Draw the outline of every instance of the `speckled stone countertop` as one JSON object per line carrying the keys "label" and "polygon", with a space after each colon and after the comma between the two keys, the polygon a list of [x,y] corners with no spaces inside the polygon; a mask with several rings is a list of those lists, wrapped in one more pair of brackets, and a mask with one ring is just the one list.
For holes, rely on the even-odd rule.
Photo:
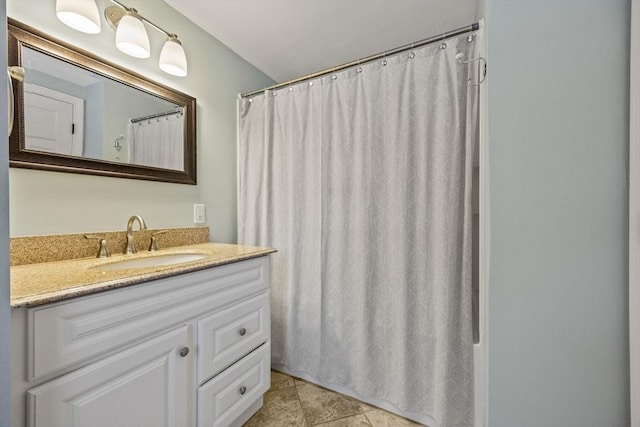
{"label": "speckled stone countertop", "polygon": [[[99,244],[98,240],[88,240],[85,235],[94,235],[108,240],[107,245],[112,253],[123,253],[126,246],[126,232],[122,231],[117,232],[109,231],[107,232],[98,232],[14,237],[10,239],[11,266],[67,260],[95,256],[98,252]],[[187,228],[174,228],[164,229],[165,233],[157,236],[158,248],[174,247],[209,242],[209,227],[189,227]],[[135,247],[140,251],[145,250],[149,247],[151,235],[161,230],[145,229],[135,231],[134,236]]]}
{"label": "speckled stone countertop", "polygon": [[[32,264],[17,265],[11,266],[11,304],[12,308],[35,306],[144,282],[151,280],[180,274],[266,255],[276,251],[275,249],[238,245],[214,243],[203,243],[162,249],[155,252],[142,252],[132,255],[117,254],[107,258],[82,258]],[[129,259],[183,253],[206,255],[203,259],[186,263],[170,265],[106,271],[99,266]]]}

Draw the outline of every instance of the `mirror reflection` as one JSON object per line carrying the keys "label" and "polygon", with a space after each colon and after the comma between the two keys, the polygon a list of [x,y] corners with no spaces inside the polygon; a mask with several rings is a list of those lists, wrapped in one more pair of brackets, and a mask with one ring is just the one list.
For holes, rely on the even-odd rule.
{"label": "mirror reflection", "polygon": [[10,166],[192,184],[196,184],[196,141],[195,98],[107,62],[90,53],[71,46],[9,18],[9,65],[23,66],[25,73],[23,82],[15,82],[13,89],[16,111],[13,121],[14,130],[10,137]]}
{"label": "mirror reflection", "polygon": [[179,170],[184,170],[182,150],[183,146],[183,113],[181,107],[163,99],[121,84],[98,74],[59,60],[28,47],[23,47],[22,57],[25,70],[24,91],[25,149],[73,156]]}

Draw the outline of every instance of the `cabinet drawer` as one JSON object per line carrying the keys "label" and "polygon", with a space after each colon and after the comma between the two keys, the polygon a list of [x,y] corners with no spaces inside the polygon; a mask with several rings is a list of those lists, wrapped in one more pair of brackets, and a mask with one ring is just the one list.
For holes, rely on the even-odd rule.
{"label": "cabinet drawer", "polygon": [[64,303],[33,308],[28,310],[28,371],[27,376],[29,380],[54,373],[67,367],[71,367],[134,343],[145,337],[261,292],[268,290],[269,265],[267,256],[236,263],[143,283],[138,285],[80,298]]}
{"label": "cabinet drawer", "polygon": [[198,393],[198,427],[220,427],[227,426],[248,408],[270,388],[270,344],[266,343],[199,388]]}
{"label": "cabinet drawer", "polygon": [[253,298],[217,312],[208,317],[198,321],[198,346],[199,350],[198,365],[198,380],[201,384],[268,340],[270,332],[270,318],[269,293],[266,292]]}

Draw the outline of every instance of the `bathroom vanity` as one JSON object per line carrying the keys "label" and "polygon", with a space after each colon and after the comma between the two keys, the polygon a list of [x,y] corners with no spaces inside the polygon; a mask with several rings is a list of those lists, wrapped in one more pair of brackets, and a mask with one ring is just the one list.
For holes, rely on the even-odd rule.
{"label": "bathroom vanity", "polygon": [[13,427],[94,426],[177,426],[220,426],[241,425],[262,406],[262,397],[270,385],[269,253],[274,250],[266,248],[250,248],[240,256],[224,256],[236,246],[210,243],[191,246],[188,251],[211,255],[193,262],[168,266],[109,270],[100,266],[114,263],[91,259],[73,260],[14,267],[15,281],[24,283],[33,280],[69,282],[78,269],[86,269],[89,283],[79,287],[67,286],[68,299],[63,291],[46,291],[40,299],[24,299],[15,303],[12,312],[12,391]]}

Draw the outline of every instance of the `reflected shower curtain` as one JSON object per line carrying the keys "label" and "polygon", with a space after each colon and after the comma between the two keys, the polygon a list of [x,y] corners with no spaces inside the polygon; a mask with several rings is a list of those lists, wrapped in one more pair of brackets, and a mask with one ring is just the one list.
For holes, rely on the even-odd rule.
{"label": "reflected shower curtain", "polygon": [[433,426],[472,426],[473,417],[473,359],[471,291],[471,189],[473,145],[476,138],[475,91],[468,83],[469,68],[455,57],[471,58],[474,43],[464,36],[446,41],[446,49],[435,44],[292,87],[239,101],[239,243],[274,247],[279,251],[272,255],[272,358],[273,366]]}
{"label": "reflected shower curtain", "polygon": [[129,161],[135,164],[184,171],[184,157],[183,152],[184,130],[182,114],[172,114],[164,116],[128,124],[130,154]]}

